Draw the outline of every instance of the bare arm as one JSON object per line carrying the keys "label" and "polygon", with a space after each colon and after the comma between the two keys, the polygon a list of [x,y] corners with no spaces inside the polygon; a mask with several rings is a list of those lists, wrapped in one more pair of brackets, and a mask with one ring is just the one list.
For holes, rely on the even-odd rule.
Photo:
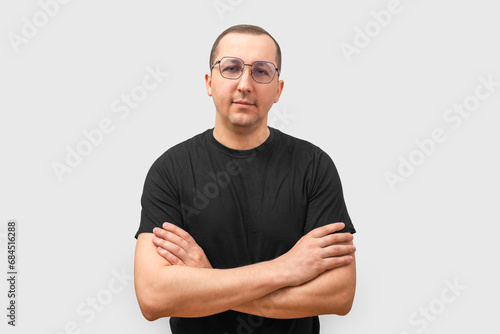
{"label": "bare arm", "polygon": [[172,266],[157,254],[156,248],[151,242],[152,234],[144,233],[139,236],[137,241],[134,272],[136,293],[143,314],[147,320],[155,320],[161,317],[173,316],[196,317],[204,316],[221,312],[241,304],[261,297],[285,285],[272,268],[271,263],[261,263],[257,265],[226,270],[199,268],[184,266]]}
{"label": "bare arm", "polygon": [[355,260],[348,264],[348,265],[332,269],[301,285],[292,287],[285,287],[253,301],[237,306],[234,310],[246,313],[273,318],[298,318],[326,314],[347,315],[351,309],[354,298],[356,283],[356,271]]}
{"label": "bare arm", "polygon": [[[329,232],[343,228],[343,224],[332,224],[316,229],[305,236],[286,254],[270,262],[277,265],[271,269],[281,277],[287,277],[289,272],[292,276],[299,275],[314,269],[307,266],[314,257],[314,251],[311,253],[311,241],[319,240],[320,248],[327,249],[333,254],[337,254],[335,268],[313,279],[298,284],[298,280],[284,288],[276,290],[266,295],[230,308],[242,312],[276,318],[295,318],[323,314],[346,314],[350,309],[354,295],[355,281],[355,269],[353,253],[355,249],[352,244],[352,235],[348,233],[332,235],[325,235]],[[156,238],[152,242],[158,247],[157,251],[164,259],[177,266],[185,266],[201,268],[211,268],[210,264],[203,251],[188,233],[179,228],[167,225],[165,230],[155,229]]]}
{"label": "bare arm", "polygon": [[[137,241],[134,272],[136,293],[141,310],[146,319],[151,320],[169,316],[198,317],[219,313],[260,298],[284,287],[299,285],[308,281],[327,270],[352,262],[352,256],[340,256],[353,252],[348,246],[340,247],[325,247],[333,237],[328,234],[343,228],[343,224],[331,224],[313,233],[301,243],[297,245],[288,253],[274,260],[238,268],[221,270],[180,265],[171,265],[172,261],[159,255],[157,248],[152,242],[152,234],[144,233],[140,235]],[[172,243],[164,247],[175,252],[181,257],[186,256],[183,252],[185,243],[180,242],[176,244]],[[179,228],[169,224],[168,226],[178,233],[184,232],[184,242],[191,237]],[[191,243],[197,244],[192,239]]]}

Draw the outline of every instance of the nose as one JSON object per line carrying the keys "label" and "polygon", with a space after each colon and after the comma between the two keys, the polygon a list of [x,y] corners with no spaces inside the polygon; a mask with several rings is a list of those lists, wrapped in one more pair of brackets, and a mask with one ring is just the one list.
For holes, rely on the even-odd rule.
{"label": "nose", "polygon": [[251,76],[251,66],[245,65],[241,76],[239,79],[239,81],[237,89],[240,91],[251,91],[253,84],[253,79]]}

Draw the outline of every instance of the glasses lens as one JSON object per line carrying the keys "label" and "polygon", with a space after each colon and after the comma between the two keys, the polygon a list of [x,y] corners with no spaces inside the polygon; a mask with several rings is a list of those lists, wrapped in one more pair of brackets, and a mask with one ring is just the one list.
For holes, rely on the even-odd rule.
{"label": "glasses lens", "polygon": [[227,57],[228,58],[223,58],[220,62],[220,72],[223,77],[229,79],[237,79],[241,75],[244,65],[243,61],[237,58],[233,58]]}
{"label": "glasses lens", "polygon": [[262,61],[256,61],[252,66],[252,75],[255,81],[261,83],[267,83],[271,82],[274,77],[276,70],[275,66],[272,64],[268,62]]}

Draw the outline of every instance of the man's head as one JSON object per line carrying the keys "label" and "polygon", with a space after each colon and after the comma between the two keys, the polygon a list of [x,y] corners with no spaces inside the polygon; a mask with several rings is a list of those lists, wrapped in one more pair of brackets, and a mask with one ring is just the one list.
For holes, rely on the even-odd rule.
{"label": "man's head", "polygon": [[222,38],[228,34],[233,33],[238,34],[261,35],[267,35],[272,39],[275,44],[276,48],[276,56],[275,63],[278,69],[281,70],[281,50],[279,45],[277,42],[267,31],[260,27],[252,25],[237,25],[229,28],[220,34],[214,43],[211,50],[209,62],[209,68],[218,60],[217,56],[219,49],[219,45]]}
{"label": "man's head", "polygon": [[[245,25],[240,25],[229,28],[218,37],[213,46],[210,57],[211,72],[205,76],[208,96],[212,96],[216,109],[216,127],[224,126],[229,129],[235,127],[253,129],[260,127],[267,127],[267,115],[272,105],[278,101],[283,87],[283,81],[279,81],[279,69],[281,65],[281,52],[279,46],[272,36],[260,27]],[[257,72],[261,69],[249,66],[229,67],[221,66],[220,60],[229,57],[239,58],[246,64],[250,65],[256,62],[268,62],[256,64],[268,64],[270,71],[268,83],[262,83]],[[236,75],[229,75],[225,70],[237,73]],[[254,72],[253,79],[251,74],[252,70]],[[242,68],[242,72],[237,70]]]}

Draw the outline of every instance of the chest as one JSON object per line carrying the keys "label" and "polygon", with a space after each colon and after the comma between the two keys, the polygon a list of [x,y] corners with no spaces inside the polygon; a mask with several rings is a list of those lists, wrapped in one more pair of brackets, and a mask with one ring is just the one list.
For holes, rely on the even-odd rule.
{"label": "chest", "polygon": [[180,194],[183,211],[183,225],[204,250],[212,264],[220,268],[229,268],[269,260],[286,253],[302,236],[307,209],[307,198],[303,176],[294,168],[293,164],[283,164],[273,168],[265,168],[270,166],[228,160],[228,162],[219,162],[213,166],[191,170],[182,185]]}

